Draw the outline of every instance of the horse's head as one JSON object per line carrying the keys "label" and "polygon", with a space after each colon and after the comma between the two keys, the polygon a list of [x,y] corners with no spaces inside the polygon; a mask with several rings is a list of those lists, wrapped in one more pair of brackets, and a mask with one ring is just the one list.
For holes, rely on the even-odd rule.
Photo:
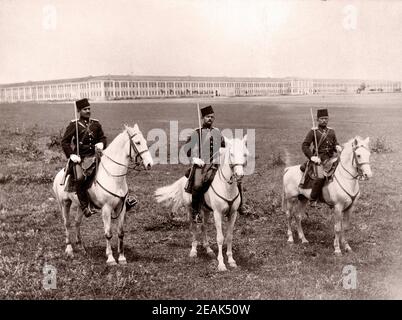
{"label": "horse's head", "polygon": [[230,166],[232,170],[234,179],[240,181],[244,175],[244,167],[246,164],[249,153],[246,146],[247,136],[246,134],[242,139],[235,138],[233,139],[229,139],[225,137],[225,143],[227,151],[228,156],[223,160]]}
{"label": "horse's head", "polygon": [[153,165],[153,160],[148,148],[146,141],[141,132],[137,124],[135,124],[134,127],[129,127],[125,124],[125,129],[128,135],[128,143],[130,144],[129,149],[129,157],[134,160],[136,165],[143,164],[144,168],[149,171]]}
{"label": "horse's head", "polygon": [[356,168],[358,176],[359,177],[364,180],[366,180],[372,177],[372,173],[370,165],[370,155],[371,153],[369,147],[369,137],[363,139],[357,135],[355,138],[350,140],[344,147],[350,145],[351,152],[353,153],[352,158],[352,165]]}

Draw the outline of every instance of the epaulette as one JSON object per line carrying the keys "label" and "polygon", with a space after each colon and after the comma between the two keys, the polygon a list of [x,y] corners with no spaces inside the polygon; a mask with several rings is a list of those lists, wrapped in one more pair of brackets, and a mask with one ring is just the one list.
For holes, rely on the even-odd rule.
{"label": "epaulette", "polygon": [[310,129],[314,130],[318,130],[318,127],[313,127]]}
{"label": "epaulette", "polygon": [[94,118],[92,118],[89,120],[99,122],[99,120]]}
{"label": "epaulette", "polygon": [[80,119],[72,119],[71,122],[75,122],[79,120]]}
{"label": "epaulette", "polygon": [[333,130],[333,128],[331,127],[326,126],[328,127],[326,128]]}

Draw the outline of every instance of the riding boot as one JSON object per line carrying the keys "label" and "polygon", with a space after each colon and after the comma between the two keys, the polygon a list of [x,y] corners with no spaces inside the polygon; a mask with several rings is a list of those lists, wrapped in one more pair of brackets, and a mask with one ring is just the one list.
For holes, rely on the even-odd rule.
{"label": "riding boot", "polygon": [[319,207],[318,205],[318,201],[321,191],[322,188],[325,182],[325,178],[323,179],[318,179],[314,180],[310,197],[310,205],[313,207]]}
{"label": "riding boot", "polygon": [[85,217],[89,217],[97,212],[94,208],[90,208],[88,194],[86,189],[85,180],[84,180],[82,181],[77,182],[77,196],[80,203],[80,207]]}
{"label": "riding boot", "polygon": [[248,213],[248,211],[243,202],[243,195],[242,186],[241,182],[238,182],[237,186],[239,191],[240,202],[238,210],[238,212],[240,215],[244,215]]}
{"label": "riding boot", "polygon": [[198,194],[197,193],[193,193],[192,198],[192,219],[193,223],[197,224],[202,223],[202,220],[200,216],[201,200],[201,196]]}
{"label": "riding boot", "polygon": [[133,196],[128,196],[126,199],[125,203],[126,207],[126,212],[127,212],[137,205],[138,204],[138,200]]}

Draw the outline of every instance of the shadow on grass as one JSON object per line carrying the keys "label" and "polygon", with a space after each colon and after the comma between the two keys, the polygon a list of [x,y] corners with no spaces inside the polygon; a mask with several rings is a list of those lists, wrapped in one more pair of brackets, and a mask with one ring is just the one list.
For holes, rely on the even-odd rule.
{"label": "shadow on grass", "polygon": [[188,229],[189,225],[187,221],[169,220],[165,220],[163,221],[156,221],[152,223],[145,226],[144,229],[146,231],[162,231],[175,230],[179,230]]}
{"label": "shadow on grass", "polygon": [[[137,262],[142,262],[147,263],[151,262],[156,263],[165,263],[169,261],[168,259],[163,256],[157,255],[150,253],[140,253],[133,249],[129,247],[125,247],[124,252],[128,263]],[[82,250],[80,251],[85,255],[94,262],[98,264],[106,264],[106,246],[94,246],[92,247],[86,247],[86,253]],[[118,259],[118,255],[116,249],[117,248],[113,248],[113,254],[116,260]]]}

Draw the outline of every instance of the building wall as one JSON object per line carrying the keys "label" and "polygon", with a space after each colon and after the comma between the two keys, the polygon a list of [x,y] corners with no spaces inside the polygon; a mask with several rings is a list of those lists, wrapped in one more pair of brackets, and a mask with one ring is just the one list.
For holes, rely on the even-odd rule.
{"label": "building wall", "polygon": [[109,76],[107,77],[91,77],[84,79],[71,79],[63,81],[57,80],[53,81],[24,83],[0,86],[0,102],[39,101],[66,101],[87,98],[94,101],[100,101],[156,97],[175,97],[220,96],[255,96],[288,95],[332,94],[353,93],[388,92],[401,92],[401,82],[389,81],[367,81],[351,80],[295,79],[288,80],[280,79],[262,79],[240,78],[233,79],[229,78],[222,80],[218,78],[198,79],[192,79],[176,77],[174,81],[170,78],[157,77],[151,80],[146,77],[133,77]]}

